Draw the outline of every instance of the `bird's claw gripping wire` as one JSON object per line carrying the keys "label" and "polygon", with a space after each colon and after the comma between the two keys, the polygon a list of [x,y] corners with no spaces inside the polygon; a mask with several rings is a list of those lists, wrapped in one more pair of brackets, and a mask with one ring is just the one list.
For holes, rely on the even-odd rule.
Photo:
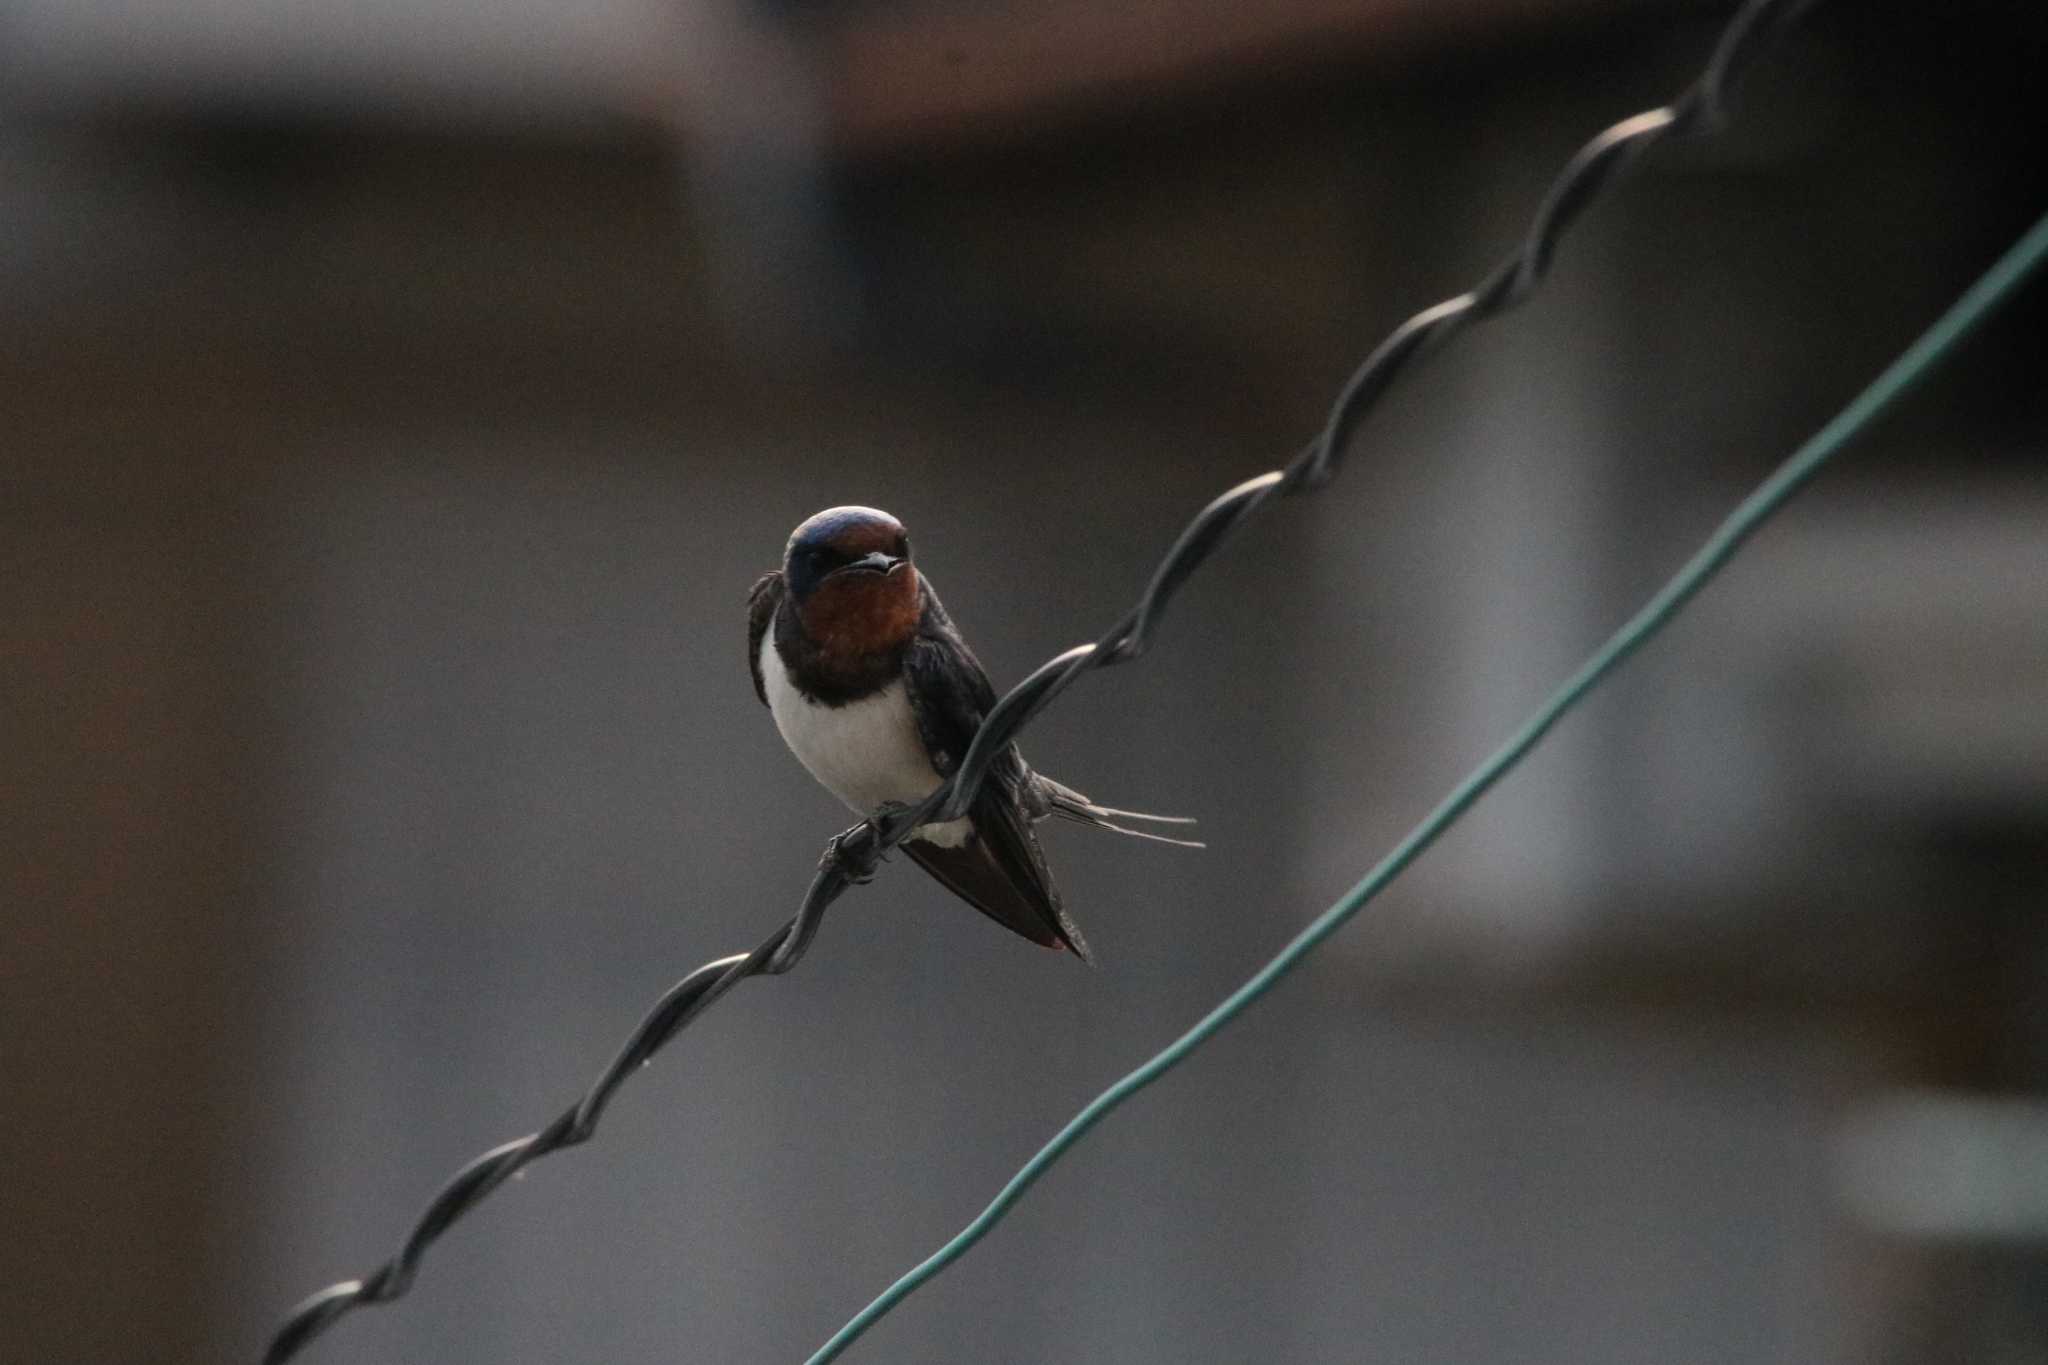
{"label": "bird's claw gripping wire", "polygon": [[850,885],[864,885],[872,881],[880,858],[860,847],[861,841],[873,839],[874,827],[870,822],[864,821],[830,837],[817,865],[822,872],[838,871]]}
{"label": "bird's claw gripping wire", "polygon": [[825,872],[838,871],[851,885],[866,885],[874,879],[880,863],[888,860],[895,823],[913,807],[902,803],[884,802],[865,820],[831,837],[819,862],[819,870]]}

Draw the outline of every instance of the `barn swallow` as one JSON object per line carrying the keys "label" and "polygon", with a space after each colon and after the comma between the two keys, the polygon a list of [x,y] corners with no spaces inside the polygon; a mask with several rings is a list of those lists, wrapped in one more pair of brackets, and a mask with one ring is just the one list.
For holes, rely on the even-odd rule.
{"label": "barn swallow", "polygon": [[[996,698],[990,679],[911,560],[911,544],[900,521],[876,509],[846,505],[822,511],[796,527],[787,544],[781,569],[762,576],[750,591],[748,651],[753,684],[790,749],[823,786],[863,817],[923,800],[955,769]],[[1065,909],[1032,825],[1052,815],[1121,833],[1194,847],[1202,845],[1121,827],[1111,817],[1184,825],[1191,820],[1115,810],[1031,770],[1013,743],[999,755],[963,818],[918,826],[900,846],[941,884],[1002,925],[1040,945],[1094,961],[1082,935]]]}

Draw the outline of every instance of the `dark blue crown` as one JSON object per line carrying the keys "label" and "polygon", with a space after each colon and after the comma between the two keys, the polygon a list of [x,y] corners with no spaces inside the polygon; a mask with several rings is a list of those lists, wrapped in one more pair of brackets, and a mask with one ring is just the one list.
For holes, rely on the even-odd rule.
{"label": "dark blue crown", "polygon": [[784,576],[789,588],[799,599],[807,596],[827,575],[864,555],[879,551],[907,560],[910,546],[902,524],[888,513],[864,506],[840,506],[821,511],[799,525],[789,539],[784,562]]}

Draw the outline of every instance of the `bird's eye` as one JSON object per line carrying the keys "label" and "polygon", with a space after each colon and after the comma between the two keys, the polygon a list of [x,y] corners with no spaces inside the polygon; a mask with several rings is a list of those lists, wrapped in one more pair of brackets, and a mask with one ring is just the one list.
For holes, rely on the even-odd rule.
{"label": "bird's eye", "polygon": [[894,552],[897,557],[906,560],[910,558],[910,543],[907,534],[899,533],[895,543]]}

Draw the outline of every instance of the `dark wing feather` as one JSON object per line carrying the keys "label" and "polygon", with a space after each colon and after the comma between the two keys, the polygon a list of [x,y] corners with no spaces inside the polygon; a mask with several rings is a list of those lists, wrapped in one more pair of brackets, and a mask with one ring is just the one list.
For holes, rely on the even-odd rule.
{"label": "dark wing feather", "polygon": [[905,684],[923,741],[941,775],[950,775],[969,746],[985,715],[994,707],[997,697],[985,670],[958,633],[928,581],[920,578],[921,612],[918,628],[904,660]]}
{"label": "dark wing feather", "polygon": [[[949,889],[993,919],[1033,942],[1050,947],[1065,946],[1092,965],[1092,954],[1064,907],[1021,802],[1031,777],[1013,744],[1002,753],[968,812],[974,835],[958,848],[945,848],[923,841],[906,841],[903,851]],[[906,691],[924,743],[940,775],[950,775],[965,754],[982,719],[995,703],[995,694],[984,670],[960,637],[927,585],[923,618],[904,659]]]}
{"label": "dark wing feather", "polygon": [[771,626],[784,594],[783,580],[780,571],[771,571],[760,577],[749,592],[748,666],[757,696],[766,706],[765,686],[760,664],[761,645]]}
{"label": "dark wing feather", "polygon": [[1036,944],[1050,948],[1070,947],[1084,962],[1094,963],[1091,952],[1055,898],[1049,902],[1042,899],[1012,871],[1019,864],[1014,857],[1007,863],[995,854],[993,842],[981,831],[977,820],[977,831],[966,843],[952,849],[915,839],[900,845],[903,851],[942,885],[998,923]]}

